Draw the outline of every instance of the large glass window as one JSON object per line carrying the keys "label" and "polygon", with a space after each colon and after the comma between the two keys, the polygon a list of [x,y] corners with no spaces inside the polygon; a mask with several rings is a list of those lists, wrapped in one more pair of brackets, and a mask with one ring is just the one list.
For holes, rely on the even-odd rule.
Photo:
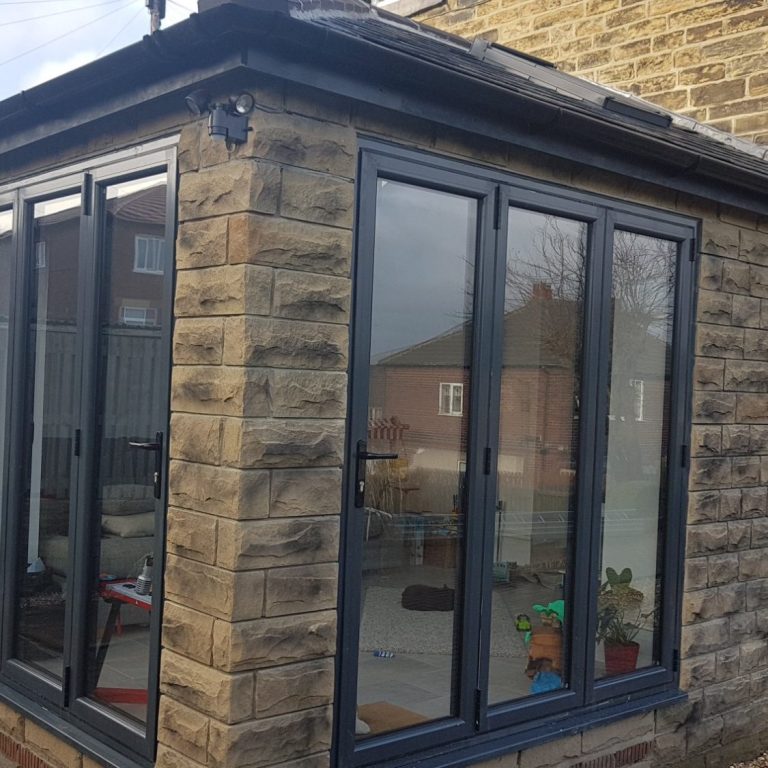
{"label": "large glass window", "polygon": [[[3,648],[0,681],[115,748],[145,759],[153,757],[157,714],[160,625],[155,600],[161,588],[170,351],[173,222],[169,214],[173,153],[162,151],[118,164],[94,162],[92,169],[25,183],[16,194],[23,215],[0,208],[0,469],[7,506],[4,510]],[[5,407],[7,385],[13,402]]]}
{"label": "large glass window", "polygon": [[685,218],[468,169],[373,151],[364,156],[358,240],[348,487],[342,688],[357,694],[342,701],[340,760],[346,765],[374,764],[423,750],[466,749],[466,738],[504,728],[508,745],[557,716],[563,727],[574,727],[617,703],[672,696],[676,678],[676,634],[670,620],[679,602],[684,466],[669,459],[686,455],[685,381],[695,225]]}

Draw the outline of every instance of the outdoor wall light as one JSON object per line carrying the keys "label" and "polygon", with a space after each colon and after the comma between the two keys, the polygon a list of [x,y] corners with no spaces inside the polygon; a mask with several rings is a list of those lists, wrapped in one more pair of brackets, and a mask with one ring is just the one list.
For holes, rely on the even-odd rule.
{"label": "outdoor wall light", "polygon": [[228,146],[245,143],[249,129],[248,124],[248,116],[253,109],[255,104],[254,98],[250,93],[244,92],[229,98],[227,102],[221,103],[212,103],[210,95],[206,90],[198,89],[185,97],[186,106],[192,114],[199,117],[208,112],[208,133],[212,138],[225,141]]}

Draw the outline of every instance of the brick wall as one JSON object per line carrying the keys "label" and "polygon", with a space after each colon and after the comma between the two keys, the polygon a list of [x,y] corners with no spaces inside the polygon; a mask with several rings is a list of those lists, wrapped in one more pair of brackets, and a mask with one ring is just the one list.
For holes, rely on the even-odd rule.
{"label": "brick wall", "polygon": [[557,63],[561,69],[634,93],[655,103],[757,142],[768,142],[768,8],[763,0],[451,0],[415,18],[464,37],[480,36]]}

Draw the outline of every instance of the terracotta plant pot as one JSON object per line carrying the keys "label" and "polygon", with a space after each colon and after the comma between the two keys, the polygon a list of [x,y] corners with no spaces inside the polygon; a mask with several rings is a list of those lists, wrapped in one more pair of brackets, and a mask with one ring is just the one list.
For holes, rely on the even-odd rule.
{"label": "terracotta plant pot", "polygon": [[604,654],[606,675],[610,676],[622,674],[634,671],[636,668],[640,645],[636,641],[625,645],[621,644],[612,644],[604,643]]}

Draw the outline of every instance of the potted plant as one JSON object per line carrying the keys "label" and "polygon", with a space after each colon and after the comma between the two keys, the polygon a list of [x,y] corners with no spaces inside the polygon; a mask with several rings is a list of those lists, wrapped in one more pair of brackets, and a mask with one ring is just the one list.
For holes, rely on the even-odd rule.
{"label": "potted plant", "polygon": [[632,572],[629,568],[624,568],[620,574],[610,567],[606,569],[606,582],[602,585],[598,600],[597,643],[603,642],[606,675],[611,676],[635,671],[640,647],[635,639],[652,613],[642,614],[643,593],[631,586]]}

